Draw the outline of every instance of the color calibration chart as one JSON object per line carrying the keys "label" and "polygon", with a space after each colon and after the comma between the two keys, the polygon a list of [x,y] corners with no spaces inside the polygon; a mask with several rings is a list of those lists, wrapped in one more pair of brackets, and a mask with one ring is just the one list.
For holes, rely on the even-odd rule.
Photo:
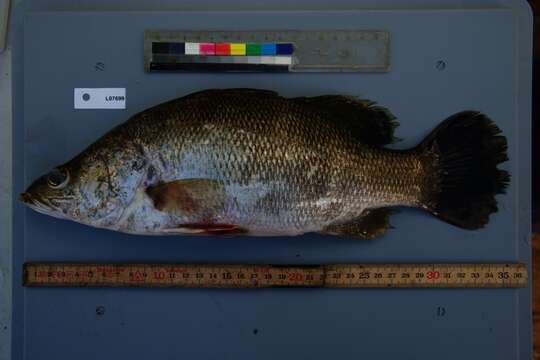
{"label": "color calibration chart", "polygon": [[158,31],[146,30],[145,35],[145,70],[151,72],[288,72],[303,71],[324,72],[389,71],[389,34],[384,31],[297,31],[293,30],[283,31]]}

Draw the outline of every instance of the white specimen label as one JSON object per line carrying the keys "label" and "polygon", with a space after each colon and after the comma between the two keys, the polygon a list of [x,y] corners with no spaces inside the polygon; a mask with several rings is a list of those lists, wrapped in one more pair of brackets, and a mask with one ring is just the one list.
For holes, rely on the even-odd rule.
{"label": "white specimen label", "polygon": [[74,88],[74,109],[126,109],[126,88]]}

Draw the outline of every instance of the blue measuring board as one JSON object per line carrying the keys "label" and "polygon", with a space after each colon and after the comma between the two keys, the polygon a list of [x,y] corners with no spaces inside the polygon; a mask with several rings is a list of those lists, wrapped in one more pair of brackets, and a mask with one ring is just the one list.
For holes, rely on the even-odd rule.
{"label": "blue measuring board", "polygon": [[[23,261],[58,261],[303,264],[389,262],[530,262],[530,73],[531,15],[524,2],[472,1],[463,9],[458,1],[414,2],[416,9],[398,10],[406,3],[386,1],[364,3],[381,11],[353,10],[365,2],[341,1],[328,5],[319,0],[264,4],[238,0],[227,4],[230,11],[214,11],[185,2],[184,7],[199,11],[127,11],[176,8],[172,2],[137,1],[115,5],[126,11],[107,12],[111,5],[102,1],[92,2],[91,11],[48,12],[44,9],[70,9],[70,5],[61,1],[46,1],[19,6],[15,15],[14,50],[13,193],[18,194],[37,176],[76,155],[97,138],[132,115],[155,104],[207,88],[263,88],[277,91],[286,96],[353,95],[371,99],[390,109],[401,121],[396,135],[404,140],[395,147],[412,147],[448,115],[466,109],[478,109],[492,117],[508,139],[510,160],[503,165],[513,177],[507,194],[499,197],[500,210],[485,229],[470,232],[453,227],[419,211],[403,209],[391,219],[394,229],[375,241],[359,241],[316,235],[287,238],[144,237],[121,234],[43,216],[14,202],[13,215],[14,274],[12,348],[14,359],[147,359],[170,358],[209,359],[326,359],[330,358],[427,359],[531,359],[530,289],[274,289],[254,290],[194,289],[88,289],[22,288],[21,277]],[[391,37],[391,67],[385,73],[149,73],[144,70],[144,31],[148,29],[180,29],[204,30],[296,30],[374,29],[388,31]],[[73,103],[73,88],[126,88],[126,110],[75,110]],[[222,2],[211,5],[224,10]],[[271,10],[248,10],[261,6]],[[323,10],[335,5],[334,11]]]}

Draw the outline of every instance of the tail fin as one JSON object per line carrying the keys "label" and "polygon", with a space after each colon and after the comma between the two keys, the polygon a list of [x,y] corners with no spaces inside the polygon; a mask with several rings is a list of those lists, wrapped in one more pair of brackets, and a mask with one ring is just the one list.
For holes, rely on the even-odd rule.
{"label": "tail fin", "polygon": [[479,229],[488,223],[490,214],[497,211],[496,194],[504,193],[510,177],[506,171],[497,168],[498,164],[508,160],[506,153],[507,147],[506,138],[501,135],[501,130],[486,116],[479,112],[473,111],[464,111],[450,117],[444,121],[419,145],[419,149],[431,159],[433,173],[423,200],[424,206],[436,216],[449,223],[465,229]]}

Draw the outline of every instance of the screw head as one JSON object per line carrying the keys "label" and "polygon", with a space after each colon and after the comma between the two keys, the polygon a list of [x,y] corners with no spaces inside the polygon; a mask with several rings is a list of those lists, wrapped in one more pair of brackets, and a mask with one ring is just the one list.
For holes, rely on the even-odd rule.
{"label": "screw head", "polygon": [[442,60],[438,60],[435,65],[436,69],[440,71],[444,70],[446,67],[446,62]]}

